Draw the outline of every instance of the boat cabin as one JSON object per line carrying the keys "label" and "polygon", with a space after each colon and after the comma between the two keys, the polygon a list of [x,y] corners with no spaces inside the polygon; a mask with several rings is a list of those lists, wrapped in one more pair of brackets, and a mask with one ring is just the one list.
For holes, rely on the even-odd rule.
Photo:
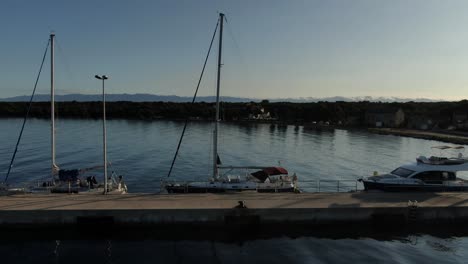
{"label": "boat cabin", "polygon": [[[456,170],[448,170],[444,168],[438,168],[441,167],[447,167],[445,166],[433,166],[433,168],[419,164],[420,165],[408,165],[400,167],[391,172],[392,175],[394,175],[405,178],[417,179],[429,184],[443,184],[444,181],[453,181],[457,180],[456,175]],[[448,166],[453,166],[452,164]]]}
{"label": "boat cabin", "polygon": [[456,176],[454,172],[438,171],[424,171],[426,172],[421,172],[413,176],[412,178],[418,179],[426,183],[431,184],[443,184],[444,181],[452,181],[456,180]]}

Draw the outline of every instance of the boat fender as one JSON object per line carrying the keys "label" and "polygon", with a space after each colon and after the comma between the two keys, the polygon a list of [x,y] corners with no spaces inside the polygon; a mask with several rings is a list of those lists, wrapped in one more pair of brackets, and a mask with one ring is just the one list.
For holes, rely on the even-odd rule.
{"label": "boat fender", "polygon": [[121,187],[124,192],[124,193],[128,193],[128,189],[126,184],[124,182]]}

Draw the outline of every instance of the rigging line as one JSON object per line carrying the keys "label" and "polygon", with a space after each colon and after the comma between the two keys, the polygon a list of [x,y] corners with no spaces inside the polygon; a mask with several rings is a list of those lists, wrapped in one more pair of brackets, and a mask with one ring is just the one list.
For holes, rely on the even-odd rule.
{"label": "rigging line", "polygon": [[229,36],[232,41],[236,55],[238,56],[240,64],[241,64],[242,74],[246,76],[242,79],[249,81],[247,82],[252,82],[250,81],[251,79],[250,72],[248,64],[246,63],[242,52],[241,51],[239,44],[231,27],[229,23],[226,23],[226,30]]}
{"label": "rigging line", "polygon": [[[55,39],[55,44],[57,48],[59,55],[58,57],[60,62],[62,63],[63,68],[68,76],[67,76],[69,80],[70,78],[71,84],[71,90],[73,91],[77,91],[76,86],[77,88],[76,83],[73,77],[73,74],[70,68],[70,64],[60,44],[60,42],[56,37]],[[59,112],[61,104],[60,102],[56,101],[55,103],[56,107],[54,108],[55,110],[55,120],[59,121]],[[66,94],[65,89],[60,89],[62,90],[62,94]],[[55,89],[56,91],[59,89]]]}
{"label": "rigging line", "polygon": [[46,47],[39,70],[35,83],[32,94],[30,98],[26,114],[23,120],[22,128],[21,128],[20,132],[15,148],[6,176],[4,182],[5,184],[7,181],[13,164],[20,142],[25,126],[28,117],[31,109],[33,99],[37,86],[42,70],[47,53],[50,43],[50,37],[49,40],[46,46]]}
{"label": "rigging line", "polygon": [[[216,34],[218,27],[219,23],[219,19],[218,19],[210,44],[204,63],[198,82],[191,104],[192,106],[195,102],[196,98],[201,82],[207,63],[211,50]],[[188,116],[185,121],[181,136],[180,137],[176,151],[173,159],[171,165],[170,169],[168,173],[167,177],[170,177],[174,165],[177,158],[182,141],[186,130],[189,119]]]}
{"label": "rigging line", "polygon": [[[59,40],[56,36],[55,41],[55,42],[59,55],[58,57],[63,66],[63,70],[64,68],[67,75],[67,76],[71,83],[71,89],[68,87],[72,94],[73,93],[78,93],[79,91],[77,87],[73,72],[70,65],[70,61],[68,57],[66,56],[64,51],[61,46]],[[62,88],[62,93],[66,94],[65,93],[64,90]]]}

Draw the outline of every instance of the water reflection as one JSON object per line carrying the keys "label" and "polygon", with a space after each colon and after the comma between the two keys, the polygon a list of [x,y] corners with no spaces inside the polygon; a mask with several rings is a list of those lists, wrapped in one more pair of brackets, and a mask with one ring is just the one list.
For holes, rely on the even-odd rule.
{"label": "water reflection", "polygon": [[115,263],[112,260],[112,242],[111,240],[107,240],[107,246],[106,251],[107,261],[108,259],[107,263]]}
{"label": "water reflection", "polygon": [[232,126],[234,126],[238,128],[241,133],[242,131],[245,135],[249,136],[256,132],[257,127],[258,129],[257,123],[245,122],[241,122],[239,123]]}
{"label": "water reflection", "polygon": [[246,241],[233,243],[210,240],[199,241],[179,240],[74,240],[33,240],[5,242],[0,242],[0,253],[2,257],[2,263],[127,263],[280,263],[417,263],[431,262],[436,263],[465,263],[467,254],[464,249],[468,244],[468,239],[458,237],[442,238],[425,235],[410,235],[412,236],[380,240],[364,237],[357,239],[335,239],[311,237],[266,239]]}
{"label": "water reflection", "polygon": [[296,134],[298,134],[300,130],[300,126],[299,125],[295,125],[294,128],[295,135]]}

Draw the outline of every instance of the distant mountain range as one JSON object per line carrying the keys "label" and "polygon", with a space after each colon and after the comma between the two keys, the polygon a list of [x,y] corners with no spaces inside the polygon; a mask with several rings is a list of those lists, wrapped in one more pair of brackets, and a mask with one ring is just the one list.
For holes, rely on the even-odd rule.
{"label": "distant mountain range", "polygon": [[[367,101],[378,102],[406,102],[410,101],[421,102],[430,102],[445,101],[443,100],[438,100],[422,98],[409,98],[387,97],[373,97],[369,96],[355,97],[348,97],[336,96],[334,97],[316,98],[312,97],[290,98],[278,98],[266,99],[272,102],[294,102],[299,103],[325,101],[332,102],[340,101],[351,102]],[[192,102],[192,97],[169,95],[139,94],[106,94],[106,101],[121,101],[144,102]],[[98,94],[69,94],[65,95],[56,95],[56,101],[77,101],[81,102],[90,101],[98,101],[102,100],[102,96]],[[259,102],[263,99],[236,97],[230,97],[222,96],[220,101],[231,102],[248,102],[252,101]],[[30,100],[30,96],[14,96],[16,97],[2,98],[0,101],[7,102],[22,102]],[[50,101],[50,95],[46,94],[39,94],[34,96],[34,101],[38,102],[45,101]],[[199,102],[215,102],[216,98],[215,96],[199,96],[196,101]]]}

